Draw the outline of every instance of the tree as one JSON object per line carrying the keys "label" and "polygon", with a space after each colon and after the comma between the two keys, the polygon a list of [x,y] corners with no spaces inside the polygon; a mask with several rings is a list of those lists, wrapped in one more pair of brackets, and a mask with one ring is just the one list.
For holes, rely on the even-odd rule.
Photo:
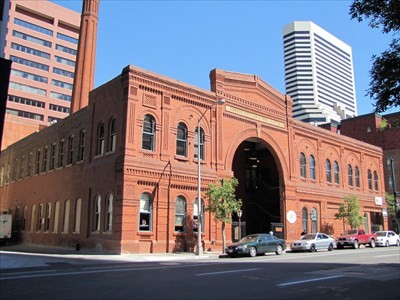
{"label": "tree", "polygon": [[232,213],[238,212],[241,209],[242,201],[236,199],[235,192],[236,187],[238,184],[238,180],[233,176],[230,180],[221,180],[220,185],[213,184],[209,184],[207,195],[210,201],[207,210],[214,214],[214,217],[217,222],[220,221],[222,222],[222,234],[223,240],[222,251],[224,251],[226,244],[225,225],[232,222]]}
{"label": "tree", "polygon": [[[374,99],[375,113],[382,113],[389,109],[400,106],[400,72],[400,38],[394,38],[388,48],[379,56],[372,56],[373,64],[370,74],[371,78],[370,87],[367,91],[367,95]],[[350,14],[352,19],[356,19],[360,22],[365,19],[369,19],[369,26],[373,28],[382,28],[383,33],[388,33],[393,32],[394,36],[400,31],[400,4],[399,0],[355,0],[350,7]]]}
{"label": "tree", "polygon": [[344,197],[344,203],[341,204],[339,208],[339,212],[335,214],[336,219],[342,219],[343,221],[343,228],[345,224],[349,224],[352,229],[357,228],[361,225],[363,221],[363,217],[360,214],[360,207],[359,202],[357,197],[353,195],[348,196]]}

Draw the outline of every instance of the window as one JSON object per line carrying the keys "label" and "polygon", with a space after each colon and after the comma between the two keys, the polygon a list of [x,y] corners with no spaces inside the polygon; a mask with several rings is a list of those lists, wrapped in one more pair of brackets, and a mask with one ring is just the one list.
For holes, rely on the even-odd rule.
{"label": "window", "polygon": [[98,125],[97,130],[97,140],[96,151],[96,155],[102,155],[104,152],[104,123],[102,122]]}
{"label": "window", "polygon": [[308,231],[308,211],[306,207],[303,207],[302,212],[302,230],[307,233]]}
{"label": "window", "polygon": [[379,183],[377,171],[374,171],[374,182],[375,190],[378,191],[379,189]]}
{"label": "window", "polygon": [[113,213],[113,195],[111,194],[109,194],[107,198],[106,205],[106,214],[105,227],[105,231],[112,231]]}
{"label": "window", "polygon": [[156,123],[154,117],[150,115],[145,115],[144,118],[143,122],[142,137],[142,149],[145,150],[154,151],[155,149],[155,133]]}
{"label": "window", "polygon": [[35,43],[39,45],[51,48],[52,47],[52,43],[49,41],[35,37],[34,36],[19,32],[14,30],[12,33],[13,36],[27,41]]}
{"label": "window", "polygon": [[14,62],[19,64],[26,65],[26,66],[34,68],[48,72],[49,70],[49,66],[45,64],[40,63],[30,60],[22,58],[16,56],[10,55],[9,59]]}
{"label": "window", "polygon": [[44,231],[49,231],[50,227],[51,208],[51,203],[47,203],[46,205],[45,220],[44,227]]}
{"label": "window", "polygon": [[69,71],[54,67],[53,68],[53,73],[56,74],[60,75],[65,77],[74,78],[74,72]]}
{"label": "window", "polygon": [[113,116],[110,121],[109,123],[108,146],[108,152],[114,152],[116,147],[116,120]]}
{"label": "window", "polygon": [[52,84],[53,86],[57,86],[63,88],[67,88],[65,89],[72,90],[73,88],[73,84],[57,80],[53,79],[52,80]]}
{"label": "window", "polygon": [[367,213],[364,213],[363,217],[365,233],[370,233],[369,227],[370,229],[368,215]]}
{"label": "window", "polygon": [[312,228],[311,229],[312,231],[310,232],[315,233],[318,231],[318,216],[317,209],[315,208],[313,208],[310,215],[312,224],[311,223]]}
{"label": "window", "polygon": [[48,146],[44,147],[43,152],[42,167],[42,172],[46,172],[47,170],[47,163],[48,151],[48,147],[46,147]]}
{"label": "window", "polygon": [[348,184],[349,186],[353,186],[353,170],[351,165],[349,163],[348,168]]}
{"label": "window", "polygon": [[200,148],[199,150],[198,147],[198,141],[199,143],[198,136],[198,128],[196,128],[194,138],[194,158],[197,159],[198,155],[198,151],[200,150],[200,159],[203,160],[204,160],[204,143],[205,139],[204,132],[202,128],[200,128]]}
{"label": "window", "polygon": [[36,226],[36,231],[41,231],[42,227],[43,217],[43,204],[40,204],[38,207],[37,219]]}
{"label": "window", "polygon": [[75,56],[77,55],[77,50],[64,46],[57,44],[56,45],[56,50],[58,50]]}
{"label": "window", "polygon": [[85,131],[84,129],[80,131],[79,144],[78,161],[80,161],[84,160],[85,141]]}
{"label": "window", "polygon": [[139,223],[139,230],[142,231],[150,231],[152,230],[151,226],[152,226],[151,220],[152,222],[152,199],[150,194],[148,193],[142,193],[140,197],[140,202]]}
{"label": "window", "polygon": [[[11,43],[11,48],[16,50],[22,52],[36,56],[46,59],[50,59],[50,53],[49,53],[35,49],[25,46],[15,43]],[[47,81],[46,82],[47,84]]]}
{"label": "window", "polygon": [[35,170],[35,174],[39,174],[40,168],[41,153],[41,149],[38,149],[36,153],[36,159]]}
{"label": "window", "polygon": [[59,144],[58,162],[58,168],[61,168],[63,166],[64,152],[64,139],[60,141]]}
{"label": "window", "polygon": [[309,160],[310,175],[310,179],[311,179],[315,180],[316,178],[316,172],[315,168],[316,168],[315,164],[315,160],[313,155],[310,155]]}
{"label": "window", "polygon": [[74,140],[74,136],[72,135],[70,135],[68,139],[68,148],[67,159],[67,163],[68,165],[73,163],[73,155],[74,147],[73,149]]}
{"label": "window", "polygon": [[372,186],[372,174],[371,170],[368,170],[368,176],[367,174],[368,183],[368,187],[371,191],[373,187]]}
{"label": "window", "polygon": [[[24,171],[25,171],[24,168],[25,162],[25,158],[24,154],[21,158],[20,167],[19,175],[19,179],[21,179],[25,176]],[[0,180],[2,180],[2,176],[0,174]],[[4,173],[4,171],[2,168],[2,173]]]}
{"label": "window", "polygon": [[177,128],[176,155],[186,157],[187,155],[187,128],[185,124],[183,123],[179,123]]}
{"label": "window", "polygon": [[27,161],[27,170],[26,177],[30,177],[31,173],[31,169],[32,161],[33,154],[31,153],[29,153]]}
{"label": "window", "polygon": [[55,157],[56,149],[56,145],[54,142],[51,146],[50,151],[50,157],[49,170],[53,170],[55,166]]}
{"label": "window", "polygon": [[30,29],[47,35],[51,36],[53,35],[53,31],[51,30],[38,25],[33,24],[29,22],[16,18],[14,18],[14,24]]}
{"label": "window", "polygon": [[201,232],[204,233],[205,231],[204,213],[205,205],[204,207],[204,202],[205,201],[201,200],[201,212],[199,217],[198,201],[196,197],[194,204],[193,219],[193,230],[194,232],[198,232],[198,226],[200,223],[201,227]]}
{"label": "window", "polygon": [[355,181],[356,187],[360,187],[360,174],[359,169],[356,165],[355,170]]}
{"label": "window", "polygon": [[185,231],[186,217],[186,201],[184,197],[180,196],[179,195],[176,199],[175,208],[175,232],[183,232]]}
{"label": "window", "polygon": [[32,86],[27,85],[14,82],[10,82],[9,87],[9,88],[22,91],[28,93],[34,94],[37,95],[46,96],[47,94],[46,90]]}
{"label": "window", "polygon": [[74,233],[80,233],[81,214],[82,199],[77,199],[76,201],[75,212],[75,220],[74,229]]}
{"label": "window", "polygon": [[337,161],[335,161],[334,164],[334,175],[335,183],[338,184],[340,183],[339,171],[340,169],[339,170],[339,165]]}
{"label": "window", "polygon": [[17,70],[12,69],[11,71],[11,75],[12,75],[23,78],[39,82],[43,83],[47,83],[48,81],[47,77],[41,76],[34,74]]}
{"label": "window", "polygon": [[64,209],[63,232],[64,233],[68,233],[69,229],[69,225],[70,211],[70,200],[66,200],[65,202]]}
{"label": "window", "polygon": [[65,94],[51,91],[50,93],[50,97],[55,99],[71,102],[72,98],[72,96]]}
{"label": "window", "polygon": [[75,61],[68,59],[55,55],[54,58],[55,61],[62,64],[68,65],[74,67],[75,67]]}
{"label": "window", "polygon": [[75,38],[61,33],[57,33],[57,38],[63,40],[77,45],[78,43],[78,39]]}
{"label": "window", "polygon": [[94,232],[98,232],[100,231],[101,209],[101,197],[98,195],[97,195],[94,202],[94,209],[93,226],[92,231]]}
{"label": "window", "polygon": [[33,232],[34,230],[35,219],[36,211],[36,206],[34,203],[32,206],[31,215],[30,230],[30,232]]}
{"label": "window", "polygon": [[331,169],[331,164],[330,160],[327,159],[326,162],[326,181],[328,182],[332,182]]}
{"label": "window", "polygon": [[300,175],[302,178],[306,178],[306,158],[304,154],[305,153],[300,153]]}
{"label": "window", "polygon": [[60,201],[58,201],[55,203],[55,207],[54,222],[53,231],[54,233],[58,233],[59,222],[60,210]]}
{"label": "window", "polygon": [[25,204],[24,208],[22,220],[22,230],[24,231],[26,230],[26,226],[27,214],[28,208]]}

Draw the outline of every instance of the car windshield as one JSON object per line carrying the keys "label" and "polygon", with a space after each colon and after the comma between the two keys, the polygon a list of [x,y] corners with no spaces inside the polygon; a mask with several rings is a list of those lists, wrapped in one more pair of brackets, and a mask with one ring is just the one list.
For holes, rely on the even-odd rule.
{"label": "car windshield", "polygon": [[376,232],[377,237],[378,236],[382,236],[385,237],[386,236],[386,232]]}
{"label": "car windshield", "polygon": [[317,235],[313,234],[307,234],[305,235],[300,239],[305,240],[311,240],[315,239],[315,236]]}
{"label": "car windshield", "polygon": [[352,235],[357,234],[357,230],[349,230],[345,231],[344,235]]}
{"label": "car windshield", "polygon": [[250,236],[246,236],[239,241],[241,243],[246,243],[253,242],[257,241],[258,235],[248,235]]}

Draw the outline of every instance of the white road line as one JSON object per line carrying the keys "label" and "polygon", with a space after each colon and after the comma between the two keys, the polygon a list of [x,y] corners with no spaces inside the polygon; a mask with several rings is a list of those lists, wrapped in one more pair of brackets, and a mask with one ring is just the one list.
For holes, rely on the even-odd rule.
{"label": "white road line", "polygon": [[399,256],[399,254],[393,254],[391,255],[386,255],[374,256],[377,257],[386,257]]}
{"label": "white road line", "polygon": [[244,272],[258,270],[262,269],[260,268],[254,268],[250,269],[242,269],[226,271],[217,272],[205,273],[196,274],[196,276],[202,276],[215,275],[231,273]]}
{"label": "white road line", "polygon": [[318,281],[326,280],[340,277],[344,277],[340,275],[334,275],[336,276],[331,276],[327,277],[319,278],[312,279],[299,281],[285,283],[277,285],[278,286],[284,286],[300,284],[305,283],[311,282]]}

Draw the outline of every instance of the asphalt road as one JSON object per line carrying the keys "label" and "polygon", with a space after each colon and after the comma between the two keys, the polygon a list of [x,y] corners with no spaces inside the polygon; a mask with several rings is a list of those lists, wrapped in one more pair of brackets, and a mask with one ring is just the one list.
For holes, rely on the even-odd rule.
{"label": "asphalt road", "polygon": [[251,258],[213,258],[198,260],[194,259],[142,262],[98,261],[77,262],[72,259],[59,260],[40,267],[1,270],[0,278],[0,299],[176,299],[386,299],[400,299],[400,247],[389,248],[369,248],[338,250],[313,253],[286,253],[280,256],[273,254]]}

